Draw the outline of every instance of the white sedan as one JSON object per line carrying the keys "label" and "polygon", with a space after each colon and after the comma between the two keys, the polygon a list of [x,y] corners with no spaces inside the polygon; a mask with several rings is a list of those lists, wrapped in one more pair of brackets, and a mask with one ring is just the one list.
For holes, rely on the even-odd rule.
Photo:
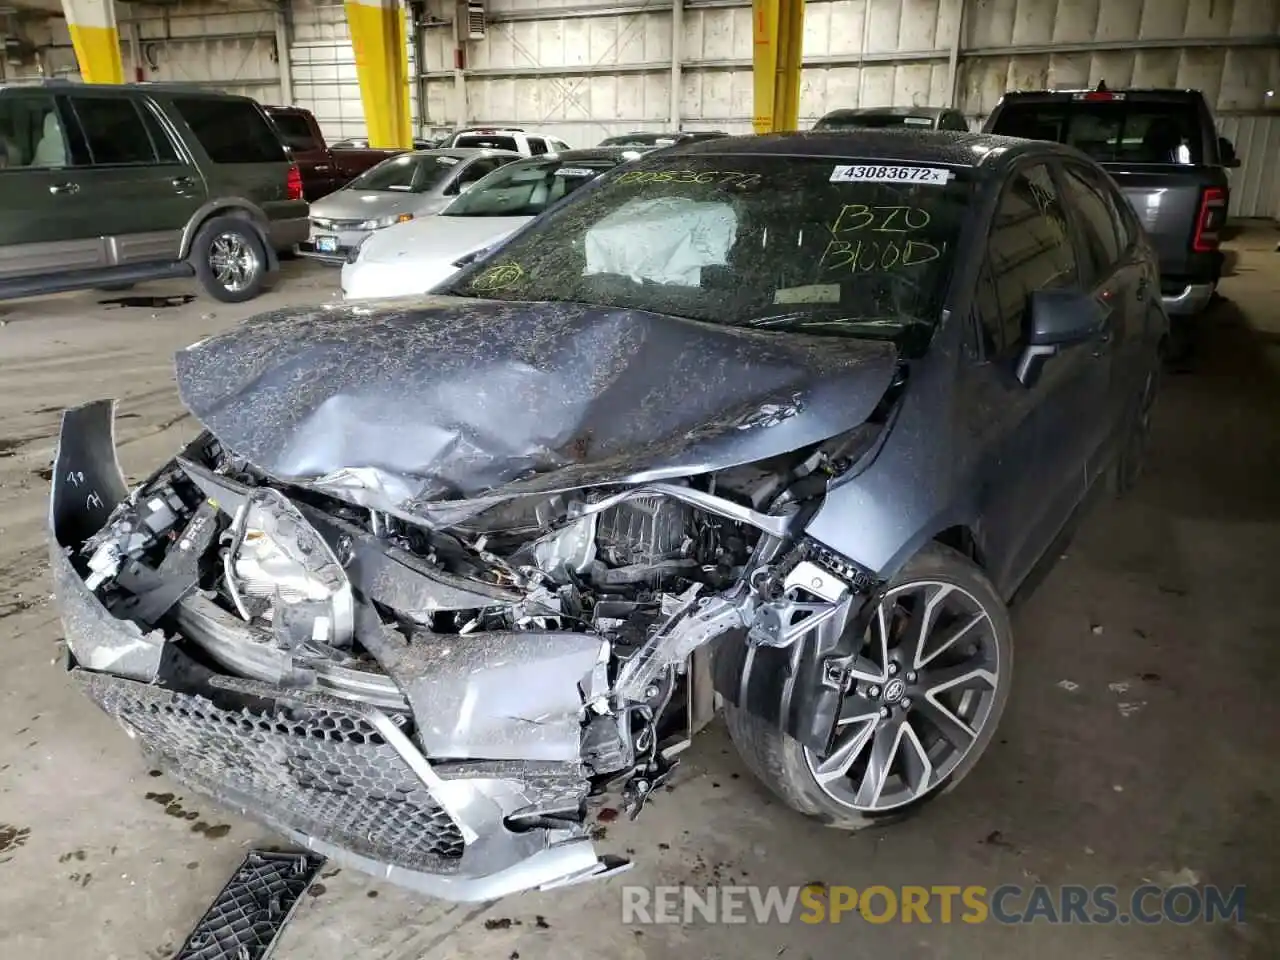
{"label": "white sedan", "polygon": [[594,148],[547,155],[506,165],[481,180],[436,216],[409,221],[372,233],[342,266],[341,287],[345,300],[406,296],[424,293],[451,277],[459,268],[495,246],[548,207],[610,169],[640,155],[635,149]]}

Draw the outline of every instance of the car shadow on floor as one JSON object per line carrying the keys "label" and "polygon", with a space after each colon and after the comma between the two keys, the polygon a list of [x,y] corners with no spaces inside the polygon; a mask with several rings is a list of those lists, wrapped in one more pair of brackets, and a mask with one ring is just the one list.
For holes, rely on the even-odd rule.
{"label": "car shadow on floor", "polygon": [[1146,473],[1134,497],[1172,516],[1205,520],[1254,522],[1280,520],[1280,429],[1280,333],[1255,329],[1234,300],[1220,299],[1191,324],[1191,354],[1185,363],[1165,376],[1156,409]]}

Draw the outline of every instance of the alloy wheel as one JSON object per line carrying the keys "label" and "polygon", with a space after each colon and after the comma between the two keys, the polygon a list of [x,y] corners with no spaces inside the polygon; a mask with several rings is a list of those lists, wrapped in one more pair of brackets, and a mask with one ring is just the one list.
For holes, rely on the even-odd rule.
{"label": "alloy wheel", "polygon": [[1004,679],[992,615],[974,595],[954,583],[915,580],[890,589],[882,598],[870,622],[863,648],[851,666],[852,684],[843,701],[830,748],[821,753],[806,748],[805,759],[819,787],[836,802],[863,813],[886,813],[918,800],[941,787],[980,740]]}
{"label": "alloy wheel", "polygon": [[218,283],[230,292],[237,293],[247,289],[256,276],[260,267],[259,257],[245,238],[234,232],[229,231],[217,235],[210,246],[209,262]]}

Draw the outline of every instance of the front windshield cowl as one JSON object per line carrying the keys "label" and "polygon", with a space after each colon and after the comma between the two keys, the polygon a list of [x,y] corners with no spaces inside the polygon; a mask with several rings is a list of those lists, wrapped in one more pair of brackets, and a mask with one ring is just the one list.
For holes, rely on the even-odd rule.
{"label": "front windshield cowl", "polygon": [[447,287],[455,295],[527,301],[569,301],[658,312],[704,322],[828,336],[928,339],[940,315],[971,193],[967,173],[929,164],[771,156],[651,155],[611,171],[593,188],[538,219],[483,262],[465,268]]}

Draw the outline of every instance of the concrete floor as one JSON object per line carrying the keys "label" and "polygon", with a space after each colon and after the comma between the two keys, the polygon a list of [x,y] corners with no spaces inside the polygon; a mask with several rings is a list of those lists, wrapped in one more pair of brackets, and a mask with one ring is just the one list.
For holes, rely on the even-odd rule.
{"label": "concrete floor", "polygon": [[[1247,884],[1247,925],[1022,927],[846,922],[838,926],[622,927],[620,880],[484,905],[454,907],[420,899],[347,870],[328,872],[299,910],[280,944],[276,960],[368,960],[601,958],[829,958],[872,950],[885,957],[1070,958],[1276,957],[1280,908],[1277,826],[1280,632],[1274,561],[1280,554],[1280,265],[1274,231],[1252,230],[1237,238],[1235,264],[1190,370],[1165,381],[1149,470],[1133,500],[1097,511],[1041,590],[1016,612],[1019,675],[1001,731],[981,765],[958,790],[915,821],[850,837],[822,828],[782,809],[751,781],[717,725],[694,744],[671,792],[660,794],[638,823],[612,823],[601,846],[637,858],[627,883],[900,884],[1160,883]],[[129,741],[68,683],[54,663],[59,627],[48,594],[42,530],[47,471],[60,408],[103,395],[119,397],[124,469],[140,476],[173,451],[194,425],[181,415],[169,372],[172,350],[265,309],[331,299],[336,274],[291,262],[274,293],[238,309],[201,300],[182,306],[105,308],[90,294],[4,305],[0,330],[0,639],[5,653],[0,701],[0,955],[68,960],[162,960],[180,943],[248,848],[273,838],[195,797],[179,797],[179,806],[200,816],[196,823],[166,815],[167,780],[153,778]],[[181,284],[131,290],[134,296],[186,292]]]}

